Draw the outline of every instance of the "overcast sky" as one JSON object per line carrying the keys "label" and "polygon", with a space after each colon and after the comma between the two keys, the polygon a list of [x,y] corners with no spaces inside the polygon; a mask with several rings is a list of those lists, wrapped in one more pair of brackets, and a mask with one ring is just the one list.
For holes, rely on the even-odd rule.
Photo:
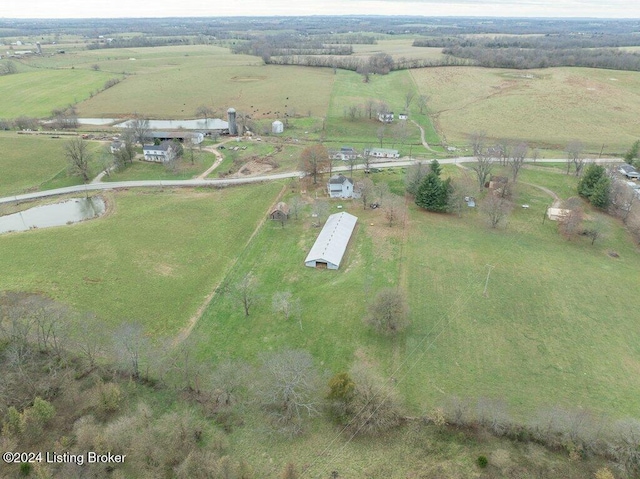
{"label": "overcast sky", "polygon": [[640,2],[636,0],[420,0],[409,1],[401,0],[184,0],[177,1],[153,0],[3,0],[0,9],[0,18],[111,18],[115,17],[240,16],[321,15],[359,14],[392,15],[465,16],[570,17],[623,18],[640,18]]}

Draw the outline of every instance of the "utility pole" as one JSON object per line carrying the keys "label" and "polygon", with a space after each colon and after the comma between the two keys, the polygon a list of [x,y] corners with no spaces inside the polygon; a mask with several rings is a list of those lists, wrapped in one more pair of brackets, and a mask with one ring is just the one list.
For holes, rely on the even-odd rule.
{"label": "utility pole", "polygon": [[483,294],[484,297],[488,297],[487,291],[490,275],[492,269],[495,266],[487,264],[486,266],[490,269],[488,269],[488,273],[487,275],[484,289]]}

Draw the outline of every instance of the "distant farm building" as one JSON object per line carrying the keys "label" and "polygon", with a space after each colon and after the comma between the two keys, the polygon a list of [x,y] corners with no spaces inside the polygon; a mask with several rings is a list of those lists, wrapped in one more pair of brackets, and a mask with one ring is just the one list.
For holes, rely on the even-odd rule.
{"label": "distant farm building", "polygon": [[272,123],[272,133],[274,134],[278,134],[283,133],[284,129],[284,125],[282,121],[277,120]]}
{"label": "distant farm building", "polygon": [[158,162],[163,163],[169,160],[171,154],[173,149],[170,142],[166,142],[159,145],[143,145],[143,151],[144,159],[147,161]]}
{"label": "distant farm building", "polygon": [[153,139],[157,139],[161,141],[174,140],[187,143],[189,141],[194,145],[200,144],[204,139],[204,134],[199,132],[179,131],[151,131],[150,135]]}
{"label": "distant farm building", "polygon": [[334,151],[330,153],[331,159],[346,161],[353,160],[357,158],[357,153],[355,149],[351,147],[343,146],[345,147],[341,147],[340,151]]}
{"label": "distant farm building", "polygon": [[289,218],[289,212],[290,210],[287,204],[283,202],[279,202],[271,212],[269,216],[271,220],[283,221]]}
{"label": "distant farm building", "polygon": [[353,180],[344,176],[340,174],[341,175],[332,176],[329,180],[327,187],[328,193],[331,198],[353,198],[353,189],[354,185]]}
{"label": "distant farm building", "polygon": [[305,265],[311,267],[333,269],[338,269],[344,255],[357,221],[357,217],[345,212],[330,215],[309,253],[305,260]]}
{"label": "distant farm building", "polygon": [[118,140],[114,140],[110,145],[110,151],[113,155],[114,154],[119,151],[124,147],[124,143],[123,142]]}
{"label": "distant farm building", "polygon": [[394,159],[400,157],[398,150],[392,149],[374,148],[366,149],[364,152],[365,155],[376,158],[390,158]]}
{"label": "distant farm building", "polygon": [[389,123],[393,122],[394,118],[394,113],[392,112],[382,112],[378,114],[378,120],[384,123]]}

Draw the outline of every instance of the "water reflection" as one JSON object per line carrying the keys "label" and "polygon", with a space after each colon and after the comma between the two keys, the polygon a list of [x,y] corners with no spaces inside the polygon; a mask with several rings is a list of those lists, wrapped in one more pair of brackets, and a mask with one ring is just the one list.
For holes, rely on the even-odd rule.
{"label": "water reflection", "polygon": [[44,228],[74,223],[85,220],[95,218],[102,215],[105,211],[105,205],[104,200],[100,197],[95,197],[91,198],[75,198],[58,203],[31,208],[21,212],[1,217],[0,218],[0,234],[12,231],[24,231],[35,228]]}

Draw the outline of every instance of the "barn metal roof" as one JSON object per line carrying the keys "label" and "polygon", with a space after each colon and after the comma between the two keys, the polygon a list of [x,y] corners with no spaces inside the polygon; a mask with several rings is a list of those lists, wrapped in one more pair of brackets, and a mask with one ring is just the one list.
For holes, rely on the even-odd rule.
{"label": "barn metal roof", "polygon": [[317,261],[331,263],[339,266],[342,258],[344,254],[350,238],[357,221],[357,217],[345,212],[341,212],[329,216],[324,226],[304,262]]}

